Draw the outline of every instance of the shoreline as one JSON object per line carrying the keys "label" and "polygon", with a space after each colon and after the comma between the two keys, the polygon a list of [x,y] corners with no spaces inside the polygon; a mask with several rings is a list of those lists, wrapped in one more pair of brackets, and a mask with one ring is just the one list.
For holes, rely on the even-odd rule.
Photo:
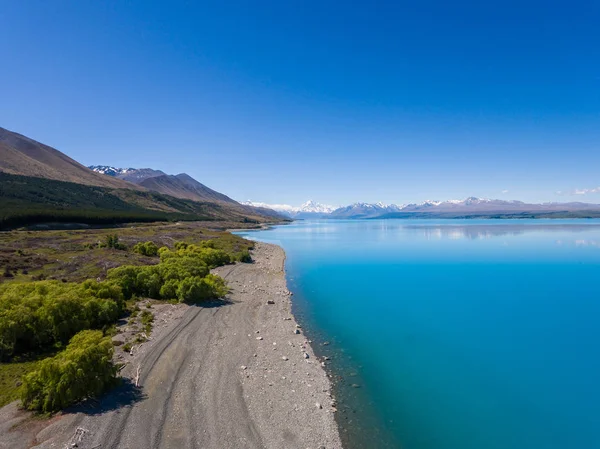
{"label": "shoreline", "polygon": [[42,421],[27,412],[18,410],[14,402],[0,410],[0,448],[63,447],[77,443],[77,448],[216,448],[234,447],[255,448],[341,449],[342,445],[335,413],[332,383],[292,313],[291,294],[287,288],[284,263],[286,254],[279,246],[258,242],[252,253],[254,263],[229,265],[212,270],[227,280],[231,291],[226,300],[196,306],[150,302],[156,320],[150,341],[137,346],[131,355],[116,348],[115,360],[126,365],[121,373],[125,381],[123,386],[94,402],[90,401]]}

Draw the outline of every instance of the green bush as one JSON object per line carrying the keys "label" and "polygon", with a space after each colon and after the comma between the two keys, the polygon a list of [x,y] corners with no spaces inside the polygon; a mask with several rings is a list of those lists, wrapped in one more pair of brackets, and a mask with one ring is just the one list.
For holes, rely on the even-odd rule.
{"label": "green bush", "polygon": [[0,360],[6,360],[13,355],[33,350],[39,350],[57,344],[66,344],[70,338],[78,332],[85,329],[98,329],[117,320],[124,307],[123,298],[120,287],[110,282],[98,282],[90,280],[81,284],[65,283],[57,281],[45,281],[5,284],[0,286]]}
{"label": "green bush", "polygon": [[173,279],[168,279],[163,285],[160,290],[160,295],[162,299],[173,299],[177,298],[177,291],[180,281]]}
{"label": "green bush", "polygon": [[180,302],[194,303],[218,298],[224,296],[227,292],[224,280],[217,276],[210,274],[204,278],[194,277],[187,278],[180,282],[177,291],[177,296]]}
{"label": "green bush", "polygon": [[158,252],[160,256],[160,264],[152,266],[124,266],[109,270],[108,275],[109,280],[119,285],[127,299],[135,295],[157,299],[177,299],[182,302],[194,302],[221,297],[227,293],[224,281],[217,276],[209,275],[209,269],[218,266],[231,262],[231,257],[225,251],[196,245],[178,244],[179,249],[172,251],[166,248],[161,248]]}
{"label": "green bush", "polygon": [[238,258],[238,259],[240,262],[247,263],[251,263],[252,261],[252,259],[249,251],[247,250],[243,250],[239,253]]}
{"label": "green bush", "polygon": [[181,280],[188,277],[204,277],[209,273],[209,269],[205,261],[198,257],[190,256],[176,256],[174,257],[166,257],[159,265],[162,276],[165,280],[174,279]]}
{"label": "green bush", "polygon": [[210,269],[231,263],[232,261],[231,256],[224,250],[213,248],[214,244],[212,240],[208,240],[199,245],[185,245],[185,248],[181,245],[175,245],[180,248],[175,251],[165,251],[161,252],[161,260],[165,260],[169,258],[180,257],[191,257],[202,260]]}
{"label": "green bush", "polygon": [[147,256],[153,257],[158,255],[159,249],[157,245],[151,241],[137,243],[133,248],[133,251],[142,255]]}
{"label": "green bush", "polygon": [[154,316],[150,311],[146,310],[143,310],[141,314],[141,322],[144,327],[145,332],[149,335],[152,329],[152,324],[154,321]]}
{"label": "green bush", "polygon": [[89,397],[96,397],[115,384],[116,380],[117,369],[112,362],[113,346],[110,337],[103,337],[101,331],[84,330],[74,336],[64,351],[54,357],[43,360],[35,371],[28,374],[23,378],[22,401],[25,408],[46,413],[57,411]]}
{"label": "green bush", "polygon": [[182,242],[176,242],[175,245],[175,250],[186,249],[188,247],[188,243]]}
{"label": "green bush", "polygon": [[108,234],[105,239],[105,244],[102,246],[106,247],[119,250],[126,250],[127,248],[125,245],[119,242],[119,238],[117,234]]}

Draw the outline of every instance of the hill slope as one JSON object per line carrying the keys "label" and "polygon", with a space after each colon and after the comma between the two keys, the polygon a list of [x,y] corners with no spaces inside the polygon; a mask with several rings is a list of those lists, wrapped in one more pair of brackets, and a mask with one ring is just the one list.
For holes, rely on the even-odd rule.
{"label": "hill slope", "polygon": [[14,175],[0,172],[0,230],[35,223],[60,222],[98,224],[148,221],[197,220],[241,222],[265,222],[274,218],[251,211],[243,210],[216,202],[201,202],[181,199],[153,192],[146,192],[127,189],[110,189],[105,187],[91,186],[42,178]]}
{"label": "hill slope", "polygon": [[0,171],[11,174],[44,178],[102,187],[143,190],[143,188],[119,179],[104,176],[89,169],[57,150],[27,137],[0,127]]}
{"label": "hill slope", "polygon": [[139,184],[147,189],[176,197],[198,201],[211,201],[228,203],[237,205],[240,204],[225,195],[211,189],[184,173],[177,175],[166,175],[150,177],[143,180]]}
{"label": "hill slope", "polygon": [[94,165],[87,167],[95,172],[125,180],[139,185],[149,190],[173,196],[178,198],[195,200],[196,201],[213,201],[229,203],[239,205],[239,203],[231,198],[204,185],[185,173],[181,173],[177,175],[169,175],[159,170],[148,168],[137,169],[133,168],[119,168],[110,166]]}
{"label": "hill slope", "polygon": [[0,229],[42,222],[72,222],[98,224],[134,221],[180,220],[214,220],[234,222],[265,222],[280,218],[272,211],[265,211],[241,205],[228,197],[204,186],[186,175],[170,176],[156,170],[146,169],[128,173],[130,168],[119,174],[150,185],[151,189],[91,170],[53,148],[0,127]]}
{"label": "hill slope", "polygon": [[273,209],[250,204],[242,204],[221,193],[206,186],[185,173],[174,175],[168,175],[161,171],[149,168],[136,169],[132,168],[123,168],[101,165],[95,165],[88,167],[97,173],[130,181],[139,185],[150,191],[156,192],[182,199],[204,202],[215,202],[227,208],[237,211],[237,213],[266,218],[273,220],[288,220],[289,216]]}

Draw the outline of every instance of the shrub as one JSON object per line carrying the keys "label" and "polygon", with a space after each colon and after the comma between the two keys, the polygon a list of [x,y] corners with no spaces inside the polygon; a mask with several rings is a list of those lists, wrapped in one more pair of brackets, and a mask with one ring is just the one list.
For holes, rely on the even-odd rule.
{"label": "shrub", "polygon": [[0,287],[0,360],[4,360],[16,354],[32,350],[38,350],[56,344],[66,344],[73,335],[84,329],[99,329],[116,321],[123,309],[124,303],[120,288],[114,284],[89,280],[81,284],[63,283],[56,281],[45,281],[7,284]]}
{"label": "shrub", "polygon": [[125,245],[119,242],[119,238],[117,234],[108,234],[105,239],[105,244],[103,245],[102,246],[114,249],[121,250],[126,250],[127,248]]}
{"label": "shrub", "polygon": [[186,248],[188,247],[188,243],[182,242],[176,242],[174,248],[175,246],[175,250],[187,249]]}
{"label": "shrub", "polygon": [[231,263],[231,258],[229,254],[223,250],[213,248],[206,245],[211,245],[213,241],[209,241],[203,242],[203,245],[188,245],[184,248],[180,249],[174,252],[165,253],[161,254],[161,260],[163,259],[178,257],[183,257],[187,256],[202,260],[209,268],[213,268]]}
{"label": "shrub", "polygon": [[163,285],[160,290],[160,295],[162,299],[173,299],[177,298],[177,290],[179,285],[179,281],[175,279],[168,279]]}
{"label": "shrub", "polygon": [[172,251],[167,248],[162,248],[156,252],[160,255],[160,264],[151,266],[122,266],[108,271],[108,280],[120,287],[125,298],[128,299],[135,295],[157,299],[177,299],[181,302],[195,302],[222,297],[227,293],[224,280],[209,273],[210,268],[232,262],[229,254],[222,250],[195,245],[181,244],[176,244],[177,250]]}
{"label": "shrub", "polygon": [[146,310],[144,310],[141,314],[141,322],[144,327],[145,332],[149,335],[152,329],[152,324],[154,320],[154,315],[150,312]]}
{"label": "shrub", "polygon": [[204,277],[209,273],[209,269],[206,263],[199,257],[189,256],[166,257],[164,261],[159,264],[160,270],[162,275],[165,280],[174,279],[181,280],[188,277]]}
{"label": "shrub", "polygon": [[134,266],[122,266],[108,270],[107,279],[117,284],[121,289],[125,299],[130,299],[136,291],[137,285],[137,277],[140,267]]}
{"label": "shrub", "polygon": [[252,261],[252,259],[249,251],[247,250],[243,250],[239,253],[238,258],[238,259],[240,262],[247,263],[251,263]]}
{"label": "shrub", "polygon": [[159,250],[158,246],[151,241],[146,241],[148,242],[142,243],[143,242],[138,243],[133,247],[133,251],[142,255],[147,256],[153,257],[158,255]]}
{"label": "shrub", "polygon": [[194,303],[212,299],[217,299],[223,296],[227,293],[227,289],[225,285],[225,281],[221,278],[214,275],[210,274],[203,278],[195,277],[187,278],[180,282],[177,292],[177,296],[180,302]]}
{"label": "shrub", "polygon": [[113,346],[110,337],[103,337],[101,331],[84,330],[74,336],[64,351],[54,357],[43,360],[37,369],[23,377],[22,401],[25,408],[47,413],[57,411],[84,399],[97,396],[115,384],[117,369],[112,362]]}
{"label": "shrub", "polygon": [[160,292],[163,282],[159,267],[155,266],[148,266],[144,267],[139,267],[135,283],[136,294],[143,297],[147,297],[156,299],[160,299]]}
{"label": "shrub", "polygon": [[146,310],[143,310],[141,314],[141,321],[143,325],[146,325],[152,323],[154,320],[154,315],[150,312]]}

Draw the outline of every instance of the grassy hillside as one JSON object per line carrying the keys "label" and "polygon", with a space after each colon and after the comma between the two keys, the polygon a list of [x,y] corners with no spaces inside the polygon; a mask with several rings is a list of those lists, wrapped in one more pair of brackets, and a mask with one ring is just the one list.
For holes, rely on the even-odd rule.
{"label": "grassy hillside", "polygon": [[152,192],[143,192],[126,189],[114,189],[26,176],[14,175],[0,172],[0,229],[45,222],[72,222],[92,224],[104,224],[130,222],[189,220],[247,222],[256,222],[265,221],[265,217],[248,214],[235,208],[220,204],[180,199]]}
{"label": "grassy hillside", "polygon": [[66,155],[55,149],[22,135],[0,127],[0,171],[12,174],[73,182],[87,185],[100,186],[110,188],[127,188],[137,190],[144,190],[143,188],[119,179],[105,176],[94,172]]}

